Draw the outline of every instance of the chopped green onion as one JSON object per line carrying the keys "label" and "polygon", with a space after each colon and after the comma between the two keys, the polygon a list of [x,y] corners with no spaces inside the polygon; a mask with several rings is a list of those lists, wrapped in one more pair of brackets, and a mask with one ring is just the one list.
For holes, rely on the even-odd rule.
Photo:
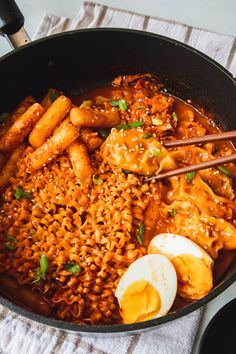
{"label": "chopped green onion", "polygon": [[99,186],[100,185],[104,182],[103,181],[98,174],[94,174],[96,175],[93,175],[92,179],[94,184]]}
{"label": "chopped green onion", "polygon": [[148,139],[152,137],[154,135],[150,133],[146,133],[141,137],[144,139]]}
{"label": "chopped green onion", "polygon": [[161,155],[161,150],[158,148],[152,146],[150,147],[149,148],[150,151],[154,157],[160,157]]}
{"label": "chopped green onion", "polygon": [[122,171],[126,174],[132,173],[128,170],[124,170]]}
{"label": "chopped green onion", "polygon": [[122,100],[119,100],[119,106],[120,110],[126,110],[127,108],[127,104],[125,100],[124,99],[120,99]]}
{"label": "chopped green onion", "polygon": [[80,106],[78,107],[81,108],[85,108],[93,106],[92,105],[92,100],[84,100]]}
{"label": "chopped green onion", "polygon": [[4,244],[6,248],[13,251],[16,250],[16,246],[13,245],[9,242],[8,242]]}
{"label": "chopped green onion", "polygon": [[109,102],[109,104],[115,107],[115,106],[119,106],[119,100],[113,100]]}
{"label": "chopped green onion", "polygon": [[113,100],[108,103],[113,106],[117,106],[121,109],[119,110],[126,110],[127,108],[127,104],[125,100],[123,99],[119,99],[121,100]]}
{"label": "chopped green onion", "polygon": [[42,254],[40,260],[40,268],[37,269],[36,274],[36,278],[34,282],[32,283],[36,283],[40,281],[45,279],[48,267],[48,263],[47,258],[45,254]]}
{"label": "chopped green onion", "polygon": [[130,125],[128,124],[121,124],[114,127],[118,130],[127,130],[131,129]]}
{"label": "chopped green onion", "polygon": [[17,188],[14,194],[15,199],[19,200],[19,199],[23,198],[28,199],[33,199],[33,195],[31,193],[27,192],[24,191],[21,187],[17,187]]}
{"label": "chopped green onion", "polygon": [[110,133],[110,131],[106,129],[102,128],[98,130],[99,135],[104,139],[106,139]]}
{"label": "chopped green onion", "polygon": [[121,124],[114,127],[118,130],[128,130],[134,128],[142,127],[145,123],[142,121],[134,121],[128,124]]}
{"label": "chopped green onion", "polygon": [[0,117],[0,123],[2,123],[6,121],[6,119],[11,115],[7,112],[5,112],[1,114]]}
{"label": "chopped green onion", "polygon": [[63,264],[63,269],[69,272],[73,273],[80,272],[81,270],[80,266],[78,264],[74,263],[69,263],[71,264]]}
{"label": "chopped green onion", "polygon": [[191,182],[194,178],[196,176],[196,172],[194,171],[187,173],[186,176],[187,182]]}
{"label": "chopped green onion", "polygon": [[176,122],[178,122],[178,116],[176,112],[172,112],[172,119]]}
{"label": "chopped green onion", "polygon": [[142,109],[146,107],[142,105],[141,105],[139,106],[135,106],[136,109]]}
{"label": "chopped green onion", "polygon": [[47,271],[48,267],[48,263],[47,258],[45,254],[43,254],[41,255],[40,264],[40,269],[42,273],[43,274],[45,275]]}
{"label": "chopped green onion", "polygon": [[233,177],[232,173],[228,170],[221,166],[217,166],[217,169],[227,176],[232,178]]}
{"label": "chopped green onion", "polygon": [[177,209],[175,208],[171,209],[173,210],[168,211],[167,215],[169,216],[167,217],[175,217],[177,213]]}
{"label": "chopped green onion", "polygon": [[15,242],[13,243],[17,243],[18,242],[15,237],[12,236],[8,234],[6,234],[5,237],[9,240]]}
{"label": "chopped green onion", "polygon": [[105,97],[101,96],[97,96],[96,99],[96,104],[98,105],[102,105],[104,101],[105,102],[109,101],[109,99]]}
{"label": "chopped green onion", "polygon": [[139,223],[139,228],[137,234],[137,238],[140,245],[143,245],[143,241],[144,235],[146,228],[146,227],[143,221],[141,221],[140,225]]}
{"label": "chopped green onion", "polygon": [[131,128],[135,128],[142,127],[145,123],[142,121],[134,121],[128,124]]}
{"label": "chopped green onion", "polygon": [[34,229],[30,229],[30,235],[33,236],[36,234],[36,230]]}
{"label": "chopped green onion", "polygon": [[34,281],[31,283],[36,283],[42,280],[42,279],[46,279],[44,278],[43,277],[41,273],[40,268],[38,268],[35,275],[36,275],[36,277]]}
{"label": "chopped green onion", "polygon": [[152,124],[156,126],[159,126],[163,125],[163,121],[160,119],[156,118],[152,118]]}
{"label": "chopped green onion", "polygon": [[16,246],[13,244],[11,243],[16,243],[18,242],[15,237],[12,236],[8,234],[5,234],[5,237],[10,241],[12,242],[6,242],[4,245],[6,248],[13,251],[16,250]]}
{"label": "chopped green onion", "polygon": [[59,92],[50,92],[49,94],[49,98],[52,103],[61,95]]}

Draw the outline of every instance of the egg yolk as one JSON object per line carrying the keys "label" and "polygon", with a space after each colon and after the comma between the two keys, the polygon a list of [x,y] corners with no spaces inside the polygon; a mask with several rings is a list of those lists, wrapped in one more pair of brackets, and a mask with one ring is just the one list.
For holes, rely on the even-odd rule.
{"label": "egg yolk", "polygon": [[148,320],[154,318],[158,313],[160,309],[161,305],[161,299],[159,293],[150,283],[143,279],[138,281],[134,282],[128,286],[123,295],[121,301],[121,314],[123,319],[125,323],[134,323]]}
{"label": "egg yolk", "polygon": [[199,299],[209,293],[213,285],[213,278],[212,273],[208,266],[204,262],[203,260],[192,255],[187,254],[183,254],[172,259],[172,262],[175,268],[177,274],[178,282],[178,294],[183,297],[187,299],[193,299],[191,300]]}

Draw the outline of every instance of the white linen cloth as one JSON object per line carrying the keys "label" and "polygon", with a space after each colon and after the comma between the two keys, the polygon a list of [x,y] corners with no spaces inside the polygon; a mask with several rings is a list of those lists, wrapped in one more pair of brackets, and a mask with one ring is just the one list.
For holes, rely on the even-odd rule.
{"label": "white linen cloth", "polygon": [[[201,318],[202,308],[188,315],[161,326],[151,332],[129,336],[113,338],[95,338],[69,334],[64,331],[53,329],[28,320],[0,306],[0,354],[85,354],[89,353],[98,354],[190,354]],[[188,44],[204,52],[220,63],[236,75],[236,38],[217,34],[178,23],[142,15],[89,2],[84,2],[79,12],[74,19],[62,18],[49,14],[45,14],[38,28],[35,39],[41,38],[52,34],[78,28],[105,27],[118,27],[138,29],[161,34],[178,40]]]}
{"label": "white linen cloth", "polygon": [[179,23],[165,20],[149,16],[142,15],[128,11],[113,8],[95,3],[85,1],[74,19],[59,17],[49,14],[45,14],[40,24],[34,39],[41,38],[55,33],[62,32],[79,28],[106,27],[117,27],[137,29],[160,34],[169,37],[173,38],[198,49],[212,58],[228,69],[236,77],[236,37],[227,36],[189,26]]}

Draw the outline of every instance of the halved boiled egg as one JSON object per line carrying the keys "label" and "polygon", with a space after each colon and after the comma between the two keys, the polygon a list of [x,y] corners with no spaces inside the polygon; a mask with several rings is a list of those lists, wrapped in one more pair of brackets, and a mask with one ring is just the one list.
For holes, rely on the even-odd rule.
{"label": "halved boiled egg", "polygon": [[121,278],[117,287],[115,295],[119,301],[121,315],[125,323],[133,323],[145,321],[165,315],[168,312],[172,305],[176,296],[177,288],[177,279],[176,272],[171,262],[165,256],[153,254],[144,256],[132,263]]}
{"label": "halved boiled egg", "polygon": [[192,300],[199,299],[209,293],[213,285],[213,279],[212,270],[214,262],[207,252],[195,243],[186,237],[174,234],[169,234],[160,234],[154,237],[149,244],[148,251],[149,254],[160,254],[164,255],[170,259],[174,266],[177,274],[178,282],[178,288],[177,292],[181,297]]}

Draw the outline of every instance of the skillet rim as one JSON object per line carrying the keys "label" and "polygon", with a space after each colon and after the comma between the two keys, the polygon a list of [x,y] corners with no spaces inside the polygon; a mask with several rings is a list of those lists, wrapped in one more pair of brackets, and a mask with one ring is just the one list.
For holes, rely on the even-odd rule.
{"label": "skillet rim", "polygon": [[222,65],[210,57],[199,50],[189,45],[172,38],[151,32],[126,28],[112,27],[100,27],[98,28],[86,28],[67,31],[60,33],[53,34],[46,37],[41,38],[34,40],[15,49],[7,53],[0,58],[0,63],[9,57],[24,50],[36,45],[39,43],[52,40],[56,38],[64,37],[74,35],[78,33],[89,32],[126,32],[136,34],[145,35],[143,36],[158,38],[176,45],[181,46],[190,51],[196,54],[209,62],[215,66],[227,75],[234,83],[234,78],[231,72]]}
{"label": "skillet rim", "polygon": [[[236,280],[236,270],[223,281],[223,282],[215,287],[209,294],[202,298],[174,312],[168,314],[162,317],[142,322],[131,324],[97,325],[75,324],[71,322],[58,320],[40,315],[25,309],[7,299],[0,294],[0,304],[17,314],[41,324],[50,326],[60,330],[64,330],[75,333],[80,333],[86,335],[98,335],[102,336],[131,334],[152,330],[160,325],[182,317],[198,309],[219,295]],[[132,33],[138,35],[156,38],[157,39],[168,42],[176,46],[180,46],[194,54],[202,58],[214,66],[230,79],[235,87],[235,82],[233,76],[229,71],[216,61],[200,51],[186,44],[171,38],[150,32],[139,30],[111,27],[103,27],[99,28],[92,28],[72,30],[38,39],[22,46],[4,55],[0,59],[0,65],[9,58],[22,51],[28,50],[32,47],[41,43],[53,41],[56,38],[65,37],[87,32],[111,32]]]}
{"label": "skillet rim", "polygon": [[53,327],[59,330],[63,330],[75,333],[80,333],[86,335],[95,334],[106,337],[113,334],[124,335],[135,334],[141,332],[148,331],[156,329],[159,325],[167,323],[180,318],[200,308],[218,296],[232,284],[236,279],[236,271],[232,275],[221,284],[215,287],[209,294],[202,298],[174,312],[169,313],[165,316],[150,320],[132,324],[95,325],[77,324],[71,322],[59,320],[50,317],[46,317],[30,311],[23,308],[0,295],[0,305],[7,307],[8,309],[17,314],[41,324]]}

